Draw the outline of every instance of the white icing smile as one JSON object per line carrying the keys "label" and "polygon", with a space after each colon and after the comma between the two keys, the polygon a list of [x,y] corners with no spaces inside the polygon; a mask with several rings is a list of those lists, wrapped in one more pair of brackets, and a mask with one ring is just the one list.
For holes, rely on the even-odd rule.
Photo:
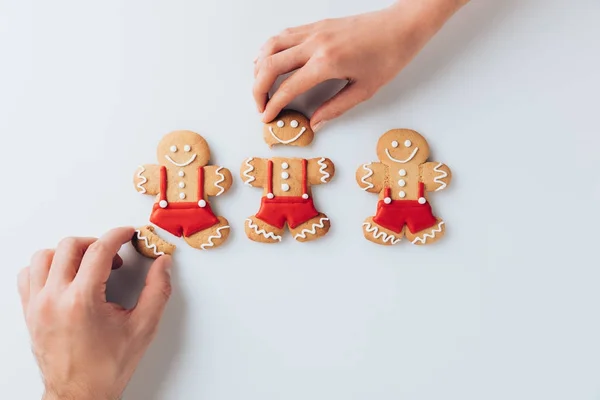
{"label": "white icing smile", "polygon": [[189,165],[196,160],[197,156],[197,154],[193,154],[193,155],[187,162],[183,163],[178,163],[173,160],[169,155],[165,155],[165,158],[174,165],[180,167],[185,167]]}
{"label": "white icing smile", "polygon": [[386,147],[385,152],[387,156],[391,161],[404,164],[410,161],[414,158],[420,148],[416,147],[408,158],[404,160],[400,160],[393,157],[392,156],[387,148]]}
{"label": "white icing smile", "polygon": [[306,130],[305,126],[301,129],[300,133],[293,138],[289,140],[283,140],[278,137],[277,137],[272,128],[273,127],[269,127],[269,130],[271,134],[279,143],[284,144],[289,144],[295,141],[303,135],[303,134]]}

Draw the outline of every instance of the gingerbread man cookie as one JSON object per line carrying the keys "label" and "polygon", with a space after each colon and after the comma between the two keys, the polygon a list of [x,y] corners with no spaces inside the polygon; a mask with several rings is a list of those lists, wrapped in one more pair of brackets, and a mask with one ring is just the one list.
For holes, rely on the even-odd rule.
{"label": "gingerbread man cookie", "polygon": [[383,245],[392,245],[400,242],[403,236],[416,245],[432,244],[442,238],[445,232],[445,224],[443,220],[434,216],[428,198],[428,193],[445,189],[451,183],[451,171],[446,165],[436,162],[426,162],[429,156],[429,147],[425,138],[415,131],[406,129],[397,129],[386,132],[379,140],[377,147],[378,162],[367,163],[359,167],[356,173],[357,182],[363,190],[380,195],[376,216],[367,218],[363,224],[364,237],[375,243]]}
{"label": "gingerbread man cookie", "polygon": [[307,146],[314,140],[314,133],[310,126],[308,118],[301,113],[293,110],[283,110],[275,120],[268,124],[265,124],[263,130],[265,140],[269,147],[276,145]]}
{"label": "gingerbread man cookie", "polygon": [[[176,236],[183,237],[190,246],[204,250],[216,248],[225,242],[229,235],[230,228],[226,218],[215,216],[208,201],[208,196],[220,196],[230,188],[233,182],[230,171],[224,167],[208,165],[210,157],[210,149],[205,139],[198,134],[190,131],[176,131],[164,136],[157,149],[158,165],[142,165],[134,175],[134,184],[137,191],[142,194],[155,195],[156,199],[150,218],[150,222]],[[157,256],[156,252],[168,254],[165,245],[160,242],[153,230],[141,230],[142,239],[134,237],[134,245],[140,248],[144,245],[147,250],[152,250],[153,245],[157,246],[151,254],[147,251],[140,252],[145,255]]]}
{"label": "gingerbread man cookie", "polygon": [[251,240],[267,243],[281,242],[286,222],[295,240],[302,242],[307,242],[323,236],[330,230],[330,220],[326,215],[317,211],[314,205],[311,190],[311,185],[325,184],[331,181],[335,172],[334,164],[327,158],[304,159],[294,158],[277,158],[267,159],[250,157],[241,165],[241,176],[246,185],[263,188],[263,195],[259,212],[246,220],[246,234]]}

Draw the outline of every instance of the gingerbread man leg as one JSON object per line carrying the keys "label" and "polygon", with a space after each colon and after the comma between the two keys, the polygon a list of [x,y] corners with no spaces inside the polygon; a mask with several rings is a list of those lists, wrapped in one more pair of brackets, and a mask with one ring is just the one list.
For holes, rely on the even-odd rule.
{"label": "gingerbread man leg", "polygon": [[176,246],[169,243],[160,238],[156,233],[154,227],[149,225],[143,227],[137,228],[135,233],[132,239],[132,243],[135,249],[142,255],[149,258],[155,259],[163,255],[172,255],[176,248]]}
{"label": "gingerbread man leg", "polygon": [[373,217],[369,217],[364,221],[363,226],[363,233],[366,239],[372,242],[380,245],[384,245],[388,246],[398,244],[401,240],[403,235],[404,229],[399,233],[390,230],[385,228],[373,221]]}
{"label": "gingerbread man leg", "polygon": [[436,242],[444,236],[445,232],[445,222],[441,219],[437,217],[435,225],[429,228],[413,233],[407,227],[405,230],[405,234],[407,239],[416,245],[427,245],[432,244]]}
{"label": "gingerbread man leg", "polygon": [[253,216],[246,219],[245,226],[245,231],[248,238],[254,241],[264,243],[276,243],[281,242],[284,230],[268,224],[255,216]]}
{"label": "gingerbread man leg", "polygon": [[327,234],[330,228],[331,224],[329,218],[324,214],[320,212],[317,216],[304,223],[299,225],[291,230],[290,231],[295,239],[300,242],[306,242],[317,239]]}
{"label": "gingerbread man leg", "polygon": [[211,227],[196,233],[188,237],[184,237],[184,239],[191,247],[202,250],[207,250],[216,248],[222,245],[227,239],[230,233],[230,227],[228,221],[223,217],[218,217],[219,223]]}

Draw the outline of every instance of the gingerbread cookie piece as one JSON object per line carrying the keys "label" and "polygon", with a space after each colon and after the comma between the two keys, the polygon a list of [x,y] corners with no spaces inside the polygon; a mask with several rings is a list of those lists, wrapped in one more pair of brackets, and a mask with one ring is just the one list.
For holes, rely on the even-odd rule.
{"label": "gingerbread cookie piece", "polygon": [[148,225],[137,229],[132,239],[132,243],[135,249],[141,254],[146,257],[155,259],[163,255],[172,255],[177,247],[163,240],[156,234],[153,226]]}
{"label": "gingerbread cookie piece", "polygon": [[134,186],[139,193],[157,196],[150,218],[150,222],[176,236],[183,237],[190,246],[204,250],[218,247],[228,238],[230,228],[226,219],[215,215],[208,200],[208,196],[220,196],[230,188],[233,182],[231,172],[224,167],[208,165],[210,158],[210,149],[205,139],[198,134],[190,131],[176,131],[164,136],[157,149],[158,165],[142,165],[134,174]]}
{"label": "gingerbread cookie piece", "polygon": [[415,131],[406,129],[396,129],[387,132],[379,140],[377,147],[378,162],[367,163],[359,167],[356,173],[356,179],[360,187],[366,191],[379,194],[379,202],[375,216],[367,218],[363,224],[363,232],[366,239],[381,245],[392,245],[400,242],[404,235],[412,243],[418,245],[433,244],[445,235],[445,224],[443,220],[434,216],[429,202],[428,193],[445,189],[451,183],[451,171],[446,165],[436,162],[426,162],[429,156],[429,146],[425,138]]}
{"label": "gingerbread cookie piece", "polygon": [[317,158],[308,160],[296,158],[277,158],[267,159],[250,157],[242,164],[240,173],[245,184],[263,189],[263,195],[259,212],[255,215],[247,219],[245,228],[247,236],[252,240],[265,243],[274,243],[281,242],[286,223],[296,241],[305,242],[314,240],[328,233],[330,226],[330,220],[326,215],[316,210],[312,197],[311,186],[330,182],[335,173],[335,167],[331,160],[324,158]]}
{"label": "gingerbread cookie piece", "polygon": [[310,126],[309,119],[301,113],[293,110],[285,110],[280,113],[278,117],[270,123],[264,125],[264,138],[269,147],[276,145],[307,146],[314,140],[314,133]]}

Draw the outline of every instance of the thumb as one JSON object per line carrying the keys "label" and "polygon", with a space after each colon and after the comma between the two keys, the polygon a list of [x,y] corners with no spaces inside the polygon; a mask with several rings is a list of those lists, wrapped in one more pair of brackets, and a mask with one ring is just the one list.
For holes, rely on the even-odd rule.
{"label": "thumb", "polygon": [[311,122],[311,128],[316,132],[321,129],[324,124],[329,121],[339,117],[347,111],[364,101],[368,100],[374,93],[366,84],[358,83],[349,83],[339,92],[333,97],[321,105],[314,113]]}
{"label": "thumb", "polygon": [[132,312],[132,317],[137,320],[136,323],[139,323],[152,332],[155,332],[162,317],[164,310],[172,292],[171,277],[172,257],[165,255],[158,258],[151,266],[147,276],[145,286],[140,295],[138,303]]}

